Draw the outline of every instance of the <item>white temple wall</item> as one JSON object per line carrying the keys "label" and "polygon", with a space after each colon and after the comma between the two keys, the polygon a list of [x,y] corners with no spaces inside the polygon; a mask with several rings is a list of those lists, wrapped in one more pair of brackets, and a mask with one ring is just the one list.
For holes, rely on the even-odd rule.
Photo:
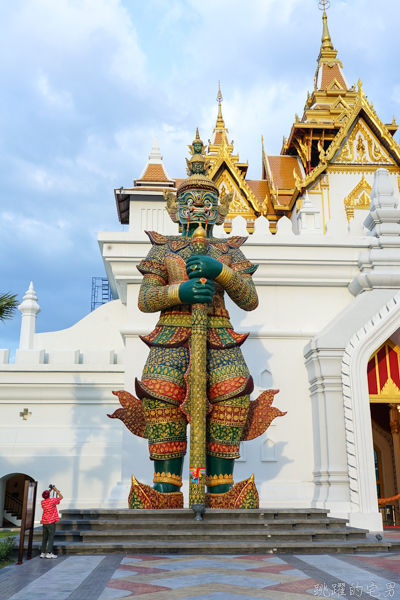
{"label": "white temple wall", "polygon": [[52,364],[66,364],[74,359],[71,353],[62,354],[62,350],[78,350],[79,359],[78,363],[99,364],[123,364],[125,347],[120,330],[125,320],[126,307],[117,299],[97,308],[71,327],[63,330],[34,334],[33,349],[45,349],[45,362]]}
{"label": "white temple wall", "polygon": [[[103,365],[93,366],[42,365],[34,368],[20,365],[5,365],[1,372],[0,395],[1,418],[0,431],[0,478],[14,472],[27,474],[38,481],[40,494],[51,483],[55,483],[64,494],[63,507],[99,507],[119,477],[122,446],[122,424],[115,420],[111,420],[106,416],[116,409],[119,401],[111,394],[112,390],[123,388],[124,373],[119,365],[110,365],[108,373]],[[20,415],[27,412],[25,419]]]}
{"label": "white temple wall", "polygon": [[[356,187],[361,182],[363,175],[367,182],[372,186],[374,182],[375,169],[373,167],[368,171],[360,168],[359,172],[335,171],[334,164],[328,173],[329,177],[329,192],[331,219],[327,227],[329,233],[329,225],[334,233],[341,235],[362,236],[367,235],[363,223],[368,213],[368,209],[354,209],[354,217],[348,222],[344,204],[344,200]],[[395,190],[398,190],[398,177],[396,173],[390,173],[389,178]]]}
{"label": "white temple wall", "polygon": [[144,231],[155,231],[167,235],[179,235],[179,229],[178,224],[172,222],[167,211],[165,209],[165,201],[161,193],[152,195],[149,193],[146,200],[142,199],[139,201],[136,199],[130,201],[130,218],[129,233],[143,234]]}
{"label": "white temple wall", "polygon": [[[353,217],[348,222],[344,201],[362,180],[363,176],[369,184],[373,185],[375,170],[365,171],[360,168],[359,172],[350,172],[335,170],[334,166],[328,170],[328,174],[316,183],[314,187],[308,190],[308,197],[317,212],[317,217],[320,224],[321,234],[331,236],[366,236],[366,230],[363,224],[369,209],[355,208]],[[294,234],[302,235],[308,231],[301,231],[299,224],[301,219],[295,206],[290,217]],[[394,189],[398,189],[398,174],[393,172],[389,176]],[[305,193],[300,198],[304,206]],[[330,185],[326,186],[327,177]]]}

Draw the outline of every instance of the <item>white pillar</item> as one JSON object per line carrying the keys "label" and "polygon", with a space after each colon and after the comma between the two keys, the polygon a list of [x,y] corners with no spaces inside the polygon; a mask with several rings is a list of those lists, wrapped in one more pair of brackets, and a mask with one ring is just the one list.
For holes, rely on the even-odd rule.
{"label": "white pillar", "polygon": [[36,328],[36,319],[37,315],[41,310],[37,302],[38,299],[33,286],[33,282],[31,282],[28,290],[23,298],[23,302],[19,305],[18,309],[21,313],[22,317],[19,349],[24,350],[28,350],[33,349],[33,341]]}

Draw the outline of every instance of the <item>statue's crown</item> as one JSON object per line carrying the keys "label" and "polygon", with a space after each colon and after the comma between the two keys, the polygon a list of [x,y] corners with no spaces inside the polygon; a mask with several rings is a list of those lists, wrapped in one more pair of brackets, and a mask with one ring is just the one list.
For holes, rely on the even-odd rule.
{"label": "statue's crown", "polygon": [[212,180],[207,177],[207,173],[210,167],[210,161],[205,155],[206,147],[200,138],[198,128],[196,130],[196,136],[192,144],[188,146],[191,154],[192,155],[190,159],[186,159],[188,179],[184,180],[178,189],[177,193],[178,197],[185,191],[189,189],[202,189],[209,190],[215,193],[219,196],[219,190]]}

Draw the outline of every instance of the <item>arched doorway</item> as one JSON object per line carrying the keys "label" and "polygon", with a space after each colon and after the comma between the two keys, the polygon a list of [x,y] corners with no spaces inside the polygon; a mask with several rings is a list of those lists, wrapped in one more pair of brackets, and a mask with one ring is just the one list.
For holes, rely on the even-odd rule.
{"label": "arched doorway", "polygon": [[[400,347],[389,338],[374,353],[369,359],[367,371],[374,452],[377,493],[378,499],[389,498],[397,495],[400,491],[400,351]],[[385,526],[400,525],[400,509],[399,500],[392,500],[387,502],[386,506],[380,508]]]}
{"label": "arched doorway", "polygon": [[2,527],[19,527],[21,522],[23,498],[24,492],[25,481],[35,481],[32,477],[26,474],[20,473],[11,473],[0,478],[0,522]]}

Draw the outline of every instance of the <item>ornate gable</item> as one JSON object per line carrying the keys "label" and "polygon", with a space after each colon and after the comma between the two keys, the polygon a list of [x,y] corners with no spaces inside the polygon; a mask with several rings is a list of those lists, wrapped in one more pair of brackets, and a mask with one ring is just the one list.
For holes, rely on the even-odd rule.
{"label": "ornate gable", "polygon": [[223,139],[218,154],[209,171],[209,176],[216,184],[222,193],[224,191],[232,192],[234,196],[230,206],[229,212],[225,220],[227,230],[229,231],[232,219],[239,215],[243,216],[248,223],[248,228],[250,232],[253,230],[253,224],[255,220],[259,215],[262,209],[261,204],[246,181],[244,175],[234,163],[230,157],[229,148]]}
{"label": "ornate gable", "polygon": [[387,166],[388,164],[395,165],[395,162],[381,144],[377,137],[371,130],[363,118],[359,118],[356,122],[353,128],[344,141],[339,154],[332,163],[339,164],[349,164],[360,165],[369,164]]}

